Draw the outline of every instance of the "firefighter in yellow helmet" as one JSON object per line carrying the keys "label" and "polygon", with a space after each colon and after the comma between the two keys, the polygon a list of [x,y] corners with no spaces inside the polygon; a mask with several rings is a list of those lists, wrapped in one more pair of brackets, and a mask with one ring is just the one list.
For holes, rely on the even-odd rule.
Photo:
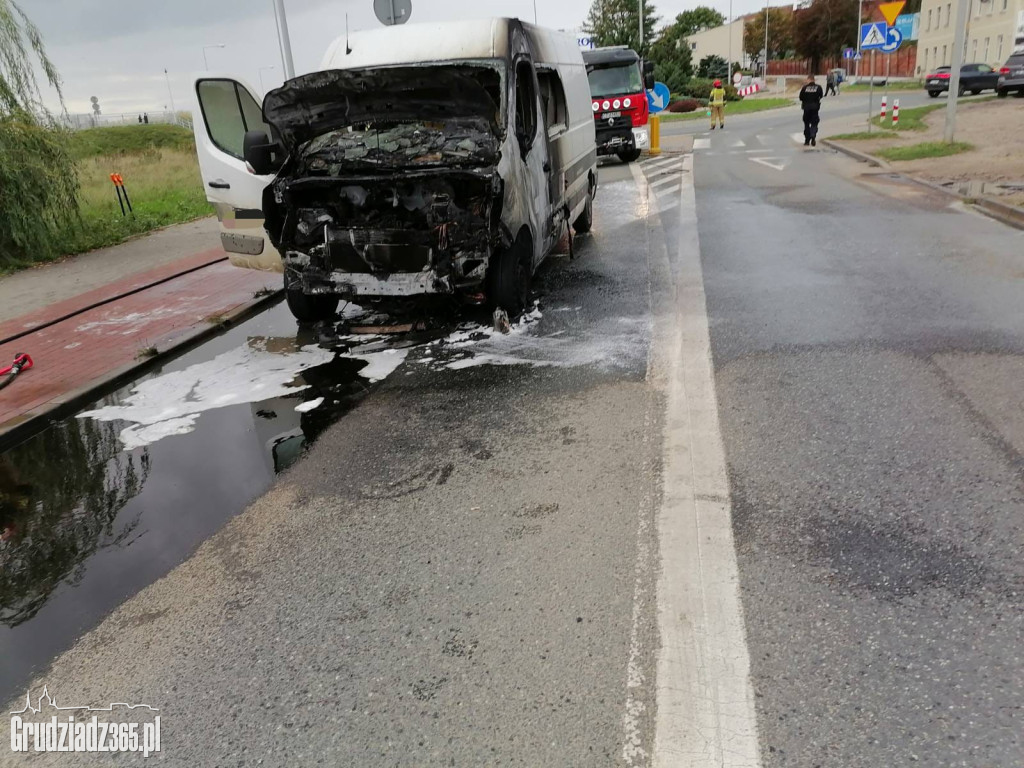
{"label": "firefighter in yellow helmet", "polygon": [[724,130],[724,111],[726,91],[722,86],[721,80],[715,80],[710,95],[709,104],[711,119],[711,131],[716,128],[716,119],[718,123]]}

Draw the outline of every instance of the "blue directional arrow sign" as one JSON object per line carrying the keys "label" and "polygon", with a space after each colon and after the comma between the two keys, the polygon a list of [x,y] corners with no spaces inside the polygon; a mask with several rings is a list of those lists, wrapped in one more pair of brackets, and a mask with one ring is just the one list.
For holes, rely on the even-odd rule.
{"label": "blue directional arrow sign", "polygon": [[883,22],[875,22],[861,25],[861,42],[860,46],[861,50],[883,49],[888,43],[887,25]]}
{"label": "blue directional arrow sign", "polygon": [[887,30],[887,42],[880,50],[885,54],[893,53],[899,48],[903,40],[903,36],[900,31],[900,30],[895,27],[889,27]]}
{"label": "blue directional arrow sign", "polygon": [[843,59],[849,60],[854,58],[856,51],[852,48],[845,48],[842,55]]}
{"label": "blue directional arrow sign", "polygon": [[650,111],[652,113],[656,113],[662,111],[667,108],[671,99],[670,89],[667,85],[661,82],[656,82],[653,90],[647,91],[647,95]]}

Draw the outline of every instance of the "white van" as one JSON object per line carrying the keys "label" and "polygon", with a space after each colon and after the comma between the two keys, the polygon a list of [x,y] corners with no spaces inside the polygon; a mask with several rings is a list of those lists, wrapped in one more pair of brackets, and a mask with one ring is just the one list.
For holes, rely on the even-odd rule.
{"label": "white van", "polygon": [[575,38],[508,18],[395,26],[339,38],[328,50],[319,71],[290,80],[260,101],[237,79],[205,74],[196,79],[195,133],[204,184],[222,222],[222,243],[237,266],[284,270],[287,301],[298,321],[310,322],[333,317],[340,298],[387,308],[439,298],[475,304],[488,302],[516,313],[526,304],[532,273],[573,225],[577,232],[590,230],[597,181],[595,135],[587,73]]}

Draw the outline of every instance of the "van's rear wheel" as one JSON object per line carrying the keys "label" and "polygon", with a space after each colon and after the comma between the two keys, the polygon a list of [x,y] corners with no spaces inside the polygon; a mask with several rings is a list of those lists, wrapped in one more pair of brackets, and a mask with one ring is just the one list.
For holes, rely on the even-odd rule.
{"label": "van's rear wheel", "polygon": [[531,266],[532,256],[527,239],[521,237],[512,247],[497,254],[492,261],[488,274],[489,290],[489,297],[493,307],[503,309],[512,317],[521,313],[526,306],[529,296],[531,277]]}
{"label": "van's rear wheel", "polygon": [[623,163],[630,163],[636,161],[641,155],[641,150],[635,148],[625,152],[619,153],[618,156]]}
{"label": "van's rear wheel", "polygon": [[310,324],[331,319],[335,316],[339,302],[339,298],[331,295],[308,295],[303,292],[300,278],[294,271],[286,269],[284,277],[285,296],[287,305],[296,320],[301,324]]}
{"label": "van's rear wheel", "polygon": [[577,233],[585,233],[590,232],[593,222],[593,192],[588,184],[588,191],[586,196],[584,209],[574,222],[573,227]]}

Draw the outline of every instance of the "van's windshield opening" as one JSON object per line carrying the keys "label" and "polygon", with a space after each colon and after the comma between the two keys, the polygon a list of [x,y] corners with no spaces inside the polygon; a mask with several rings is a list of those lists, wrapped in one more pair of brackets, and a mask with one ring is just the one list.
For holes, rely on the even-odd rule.
{"label": "van's windshield opening", "polygon": [[591,94],[593,98],[639,93],[644,90],[639,68],[635,62],[630,64],[598,67],[592,70],[588,75]]}

